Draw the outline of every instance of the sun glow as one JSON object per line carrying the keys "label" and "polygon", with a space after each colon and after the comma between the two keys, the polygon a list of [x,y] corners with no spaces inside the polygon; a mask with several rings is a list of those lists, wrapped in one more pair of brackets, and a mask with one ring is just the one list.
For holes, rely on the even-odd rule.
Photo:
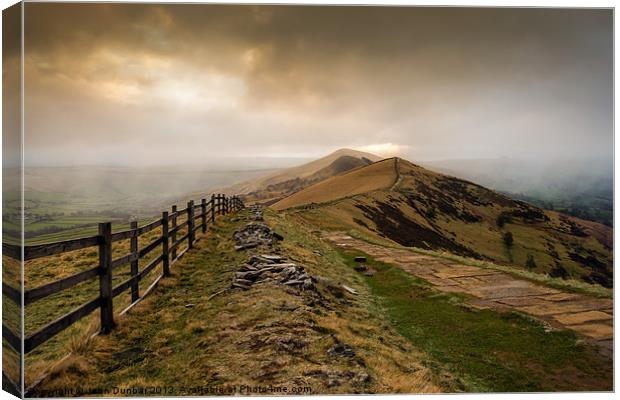
{"label": "sun glow", "polygon": [[402,153],[408,146],[405,146],[388,142],[386,143],[380,143],[357,147],[358,150],[378,155],[384,157],[391,157],[401,155]]}

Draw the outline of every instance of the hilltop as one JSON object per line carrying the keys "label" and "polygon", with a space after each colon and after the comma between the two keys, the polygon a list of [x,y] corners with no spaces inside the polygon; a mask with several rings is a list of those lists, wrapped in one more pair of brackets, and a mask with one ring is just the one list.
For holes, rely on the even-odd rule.
{"label": "hilltop", "polygon": [[302,165],[275,172],[266,176],[237,184],[225,189],[226,193],[242,194],[244,199],[247,203],[258,202],[270,204],[289,195],[333,176],[337,176],[357,168],[365,166],[381,159],[377,156],[369,153],[348,149],[340,149],[324,157]]}
{"label": "hilltop", "polygon": [[603,225],[542,209],[521,201],[515,200],[471,182],[431,171],[402,159],[394,158],[381,161],[345,174],[333,177],[299,191],[272,205],[274,210],[302,210],[299,215],[318,226],[333,229],[356,229],[374,238],[410,247],[440,251],[481,260],[488,260],[516,266],[534,272],[562,278],[573,278],[608,287],[613,287],[612,229]]}

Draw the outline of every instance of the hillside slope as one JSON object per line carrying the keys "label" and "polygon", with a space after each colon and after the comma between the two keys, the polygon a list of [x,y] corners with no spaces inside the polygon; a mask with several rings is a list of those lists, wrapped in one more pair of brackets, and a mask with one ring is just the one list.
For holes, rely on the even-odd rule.
{"label": "hillside slope", "polygon": [[[536,320],[500,310],[478,310],[471,307],[463,296],[443,293],[382,257],[374,257],[351,246],[334,246],[311,226],[292,215],[265,210],[264,224],[285,239],[242,251],[235,251],[237,233],[255,225],[256,210],[251,209],[220,218],[180,260],[147,298],[118,320],[118,326],[109,334],[92,337],[89,331],[75,332],[54,355],[71,354],[52,367],[51,371],[30,395],[36,397],[106,395],[211,396],[217,394],[355,394],[453,392],[592,391],[611,390],[613,383],[612,360],[568,330],[549,330]],[[277,267],[272,264],[254,264],[259,272],[244,271],[253,258],[265,260],[264,254],[277,255],[303,269],[313,283],[307,288],[279,279],[283,275],[270,275]],[[419,255],[404,249],[397,258],[417,261]],[[368,270],[361,270],[354,257],[367,254]],[[28,364],[27,378],[37,378],[40,365]],[[426,257],[418,266],[445,264],[442,260]],[[83,392],[66,391],[77,383]],[[246,289],[233,286],[246,278]],[[384,248],[381,253],[392,255],[394,249]],[[450,263],[450,268],[464,268],[456,263]],[[91,317],[95,328],[97,315]]]}
{"label": "hillside slope", "polygon": [[295,167],[275,172],[264,177],[240,183],[224,190],[225,193],[241,194],[246,202],[273,202],[323,180],[372,163],[382,158],[372,154],[349,149],[341,149],[326,156],[311,162]]}
{"label": "hillside slope", "polygon": [[386,189],[390,187],[397,179],[394,163],[392,159],[387,159],[373,164],[363,168],[357,169],[346,174],[332,177],[301,191],[295,193],[275,203],[272,207],[277,210],[288,208],[311,203],[321,203],[377,190]]}
{"label": "hillside slope", "polygon": [[[444,251],[459,255],[514,265],[536,272],[564,278],[574,278],[608,287],[613,287],[612,229],[603,225],[584,221],[555,212],[547,211],[508,197],[470,182],[433,172],[401,159],[390,159],[314,185],[272,205],[276,211],[296,207],[303,209],[303,217],[323,227],[338,229],[346,228],[360,230],[373,237],[385,238],[402,245]],[[398,182],[391,186],[388,182]]]}

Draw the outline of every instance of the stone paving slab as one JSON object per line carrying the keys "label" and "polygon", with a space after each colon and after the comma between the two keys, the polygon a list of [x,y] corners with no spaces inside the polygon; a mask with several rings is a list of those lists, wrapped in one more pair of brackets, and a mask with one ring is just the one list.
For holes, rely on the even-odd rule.
{"label": "stone paving slab", "polygon": [[539,296],[557,293],[556,289],[535,286],[526,281],[516,281],[509,285],[495,286],[482,286],[470,291],[474,296],[489,299],[496,299],[494,300],[510,297],[522,297]]}
{"label": "stone paving slab", "polygon": [[613,347],[613,301],[609,299],[600,299],[578,294],[568,293],[523,279],[518,278],[504,272],[462,264],[432,256],[417,254],[407,250],[393,249],[367,243],[343,234],[327,233],[323,236],[337,245],[356,248],[372,256],[376,259],[399,267],[408,272],[426,280],[437,290],[449,293],[463,293],[474,297],[466,303],[476,309],[514,310],[535,316],[539,318],[575,331],[595,341],[608,350]]}
{"label": "stone paving slab", "polygon": [[544,299],[550,301],[566,301],[579,300],[583,298],[583,296],[577,294],[560,292],[560,293],[545,296]]}
{"label": "stone paving slab", "polygon": [[534,305],[540,302],[540,298],[533,296],[525,296],[523,297],[508,297],[496,300],[495,301],[499,303],[504,304],[515,307]]}
{"label": "stone paving slab", "polygon": [[[481,281],[475,276],[464,276],[460,277],[456,277],[451,279],[453,281],[462,286],[468,287],[477,287],[481,285]],[[440,281],[443,279],[439,279]]]}
{"label": "stone paving slab", "polygon": [[499,286],[505,285],[509,284],[514,281],[514,277],[510,275],[504,273],[498,272],[491,273],[482,275],[477,275],[476,278],[488,285]]}
{"label": "stone paving slab", "polygon": [[569,301],[557,302],[551,302],[543,300],[537,304],[520,308],[521,311],[534,315],[541,316],[551,316],[559,314],[575,313],[592,310],[599,310],[605,307],[605,303],[596,300],[600,299],[590,299],[588,300]]}
{"label": "stone paving slab", "polygon": [[420,276],[423,278],[427,281],[434,285],[439,286],[458,286],[460,283],[454,280],[450,279],[441,279],[433,275],[429,275],[431,276]]}
{"label": "stone paving slab", "polygon": [[567,314],[555,315],[554,318],[559,322],[566,325],[575,325],[582,324],[587,322],[609,320],[613,319],[611,315],[600,311],[585,311],[571,314]]}
{"label": "stone paving slab", "polygon": [[608,340],[613,338],[613,327],[607,324],[597,323],[589,323],[586,324],[570,326],[570,328],[588,337],[592,338],[596,340]]}
{"label": "stone paving slab", "polygon": [[401,263],[418,262],[426,262],[431,263],[434,261],[432,257],[426,256],[399,256],[395,257],[396,261]]}
{"label": "stone paving slab", "polygon": [[470,276],[474,276],[481,275],[480,269],[471,269],[455,268],[452,270],[445,268],[435,273],[436,276],[440,278],[454,278]]}

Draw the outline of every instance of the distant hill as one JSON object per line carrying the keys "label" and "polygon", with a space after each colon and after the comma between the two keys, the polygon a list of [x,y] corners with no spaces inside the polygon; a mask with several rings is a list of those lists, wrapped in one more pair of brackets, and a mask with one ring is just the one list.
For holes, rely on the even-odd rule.
{"label": "distant hill", "polygon": [[241,183],[226,189],[226,193],[241,194],[246,203],[259,202],[269,204],[309,186],[327,179],[370,164],[382,158],[372,154],[349,149],[341,149],[320,159],[298,166],[275,172],[264,177]]}
{"label": "distant hill", "polygon": [[275,210],[300,211],[301,216],[325,228],[361,230],[369,235],[386,238],[402,245],[449,252],[454,254],[506,263],[558,277],[571,277],[609,287],[613,285],[612,229],[599,223],[585,221],[531,205],[465,180],[433,172],[402,159],[394,158],[381,161],[308,187],[272,205]]}

